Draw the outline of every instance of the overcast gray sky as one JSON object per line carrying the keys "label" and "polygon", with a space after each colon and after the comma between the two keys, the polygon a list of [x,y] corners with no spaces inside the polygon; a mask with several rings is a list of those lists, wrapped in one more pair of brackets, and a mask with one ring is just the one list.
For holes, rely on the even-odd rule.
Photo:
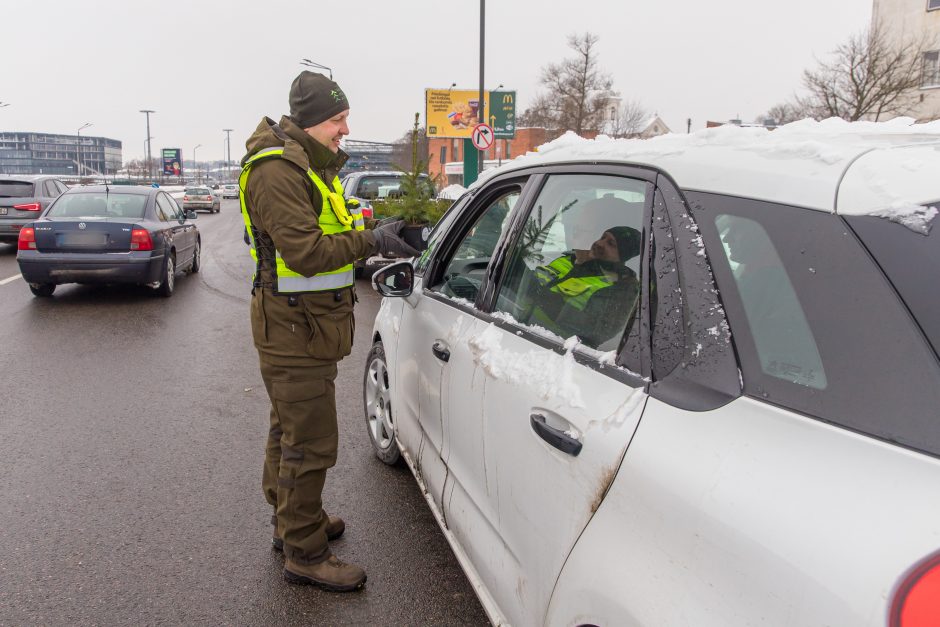
{"label": "overcast gray sky", "polygon": [[[180,147],[188,160],[199,143],[198,160],[223,159],[224,128],[232,128],[232,159],[241,158],[246,138],[264,114],[276,118],[287,111],[287,93],[304,57],[332,67],[334,77],[350,98],[351,139],[391,141],[409,129],[415,112],[424,113],[424,88],[450,86],[477,89],[479,73],[479,2],[348,0],[326,3],[292,0],[190,0],[186,2],[9,0],[2,37],[3,66],[0,70],[0,103],[0,130],[74,133],[86,121],[94,124],[82,133],[122,140],[125,161],[145,154],[145,108],[157,111],[151,117],[154,157],[162,147]],[[671,1],[587,0],[558,4],[535,0],[489,0],[486,7],[486,88],[517,89],[520,112],[537,93],[540,67],[570,56],[566,36],[590,31],[598,35],[599,66],[613,75],[615,89],[661,116],[673,131],[685,132],[685,119],[691,116],[693,130],[703,127],[707,119],[724,120],[737,116],[748,121],[799,89],[801,71],[870,22],[872,0],[798,0],[764,5],[751,0]]]}

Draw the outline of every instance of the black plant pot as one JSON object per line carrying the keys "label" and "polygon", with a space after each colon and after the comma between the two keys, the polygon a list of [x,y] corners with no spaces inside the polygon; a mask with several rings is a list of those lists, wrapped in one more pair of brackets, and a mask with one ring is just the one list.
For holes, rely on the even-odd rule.
{"label": "black plant pot", "polygon": [[420,224],[418,225],[406,225],[401,232],[402,239],[411,246],[420,251],[426,250],[428,244],[427,239],[431,229],[430,224]]}

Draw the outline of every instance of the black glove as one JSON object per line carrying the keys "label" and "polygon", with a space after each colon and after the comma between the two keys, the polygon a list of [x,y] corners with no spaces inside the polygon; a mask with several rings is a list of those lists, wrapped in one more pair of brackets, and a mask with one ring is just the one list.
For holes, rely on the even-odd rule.
{"label": "black glove", "polygon": [[373,229],[373,233],[375,238],[375,245],[373,250],[373,254],[377,254],[387,257],[413,257],[419,255],[419,251],[415,249],[401,239],[400,234],[405,225],[404,220],[398,220],[379,226]]}

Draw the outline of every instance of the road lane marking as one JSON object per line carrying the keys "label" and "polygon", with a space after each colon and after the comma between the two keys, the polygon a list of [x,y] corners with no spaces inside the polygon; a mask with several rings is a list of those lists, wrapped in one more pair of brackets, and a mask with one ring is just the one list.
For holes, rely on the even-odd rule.
{"label": "road lane marking", "polygon": [[5,285],[23,277],[19,274],[2,280],[0,280],[0,286]]}

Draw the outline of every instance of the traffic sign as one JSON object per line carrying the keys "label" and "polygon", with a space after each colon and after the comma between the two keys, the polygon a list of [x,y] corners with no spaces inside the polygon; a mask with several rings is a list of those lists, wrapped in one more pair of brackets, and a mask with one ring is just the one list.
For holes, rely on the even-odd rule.
{"label": "traffic sign", "polygon": [[495,139],[493,128],[486,124],[478,124],[474,129],[471,137],[473,145],[479,150],[486,150],[491,147]]}

